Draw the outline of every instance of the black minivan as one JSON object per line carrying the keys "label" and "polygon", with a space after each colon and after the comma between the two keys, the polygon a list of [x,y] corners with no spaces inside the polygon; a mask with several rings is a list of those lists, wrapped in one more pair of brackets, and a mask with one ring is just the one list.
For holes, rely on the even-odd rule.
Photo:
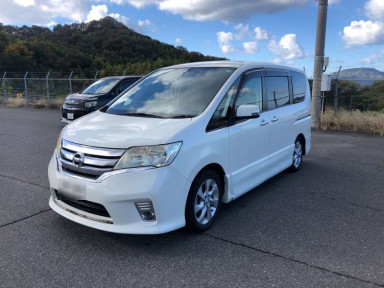
{"label": "black minivan", "polygon": [[141,79],[141,76],[115,76],[111,77],[105,77],[95,82],[83,91],[84,92],[72,94],[66,97],[64,105],[62,107],[62,115],[61,122],[67,123],[80,117],[96,110],[104,106],[118,95],[129,87],[138,80]]}

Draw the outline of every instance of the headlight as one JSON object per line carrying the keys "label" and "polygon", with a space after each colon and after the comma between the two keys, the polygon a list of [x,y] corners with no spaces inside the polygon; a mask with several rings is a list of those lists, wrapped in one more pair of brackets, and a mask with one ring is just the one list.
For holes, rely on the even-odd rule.
{"label": "headlight", "polygon": [[170,144],[153,146],[149,146],[133,147],[128,149],[115,166],[114,170],[127,168],[144,167],[152,166],[155,167],[161,167],[166,166],[172,163],[179,151],[182,145],[182,141]]}
{"label": "headlight", "polygon": [[62,143],[62,137],[63,131],[62,131],[59,136],[57,141],[56,148],[56,152],[58,156],[60,156],[60,152]]}
{"label": "headlight", "polygon": [[97,101],[91,101],[89,102],[85,102],[85,108],[89,108],[94,107],[97,105]]}

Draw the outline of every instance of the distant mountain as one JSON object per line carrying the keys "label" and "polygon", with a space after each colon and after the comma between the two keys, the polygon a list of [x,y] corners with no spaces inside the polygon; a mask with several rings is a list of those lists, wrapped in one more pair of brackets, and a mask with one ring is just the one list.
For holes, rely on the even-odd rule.
{"label": "distant mountain", "polygon": [[[339,77],[340,80],[350,80],[354,82],[356,82],[364,86],[371,85],[376,81],[380,81],[384,80],[384,72],[382,72],[376,69],[372,68],[352,68],[354,69],[349,69],[341,70]],[[337,72],[334,72],[330,74],[335,78],[336,78]]]}
{"label": "distant mountain", "polygon": [[69,72],[75,70],[77,75],[93,75],[97,69],[100,76],[121,73],[126,70],[127,74],[144,74],[158,68],[180,63],[215,60],[224,59],[211,56],[206,56],[197,52],[189,52],[185,47],[166,44],[136,32],[109,16],[98,21],[93,21],[89,23],[77,23],[66,25],[57,25],[51,30],[45,27],[34,26],[30,27],[26,26],[19,27],[0,24],[0,72],[22,72],[29,71],[45,73],[50,70],[56,72]]}

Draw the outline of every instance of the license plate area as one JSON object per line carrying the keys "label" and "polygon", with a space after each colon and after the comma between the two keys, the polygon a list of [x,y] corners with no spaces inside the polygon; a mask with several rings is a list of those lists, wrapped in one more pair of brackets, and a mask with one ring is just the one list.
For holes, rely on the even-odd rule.
{"label": "license plate area", "polygon": [[67,119],[69,120],[73,120],[74,118],[74,113],[67,113]]}

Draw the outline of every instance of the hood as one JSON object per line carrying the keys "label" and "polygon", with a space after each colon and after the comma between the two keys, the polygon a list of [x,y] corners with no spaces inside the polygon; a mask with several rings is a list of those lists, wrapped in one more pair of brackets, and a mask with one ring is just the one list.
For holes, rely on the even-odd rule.
{"label": "hood", "polygon": [[[63,139],[76,143],[85,145],[108,148],[128,148],[134,146],[154,145],[163,144],[162,140],[185,127],[192,122],[190,118],[184,119],[167,119],[139,117],[126,116],[109,114],[97,111],[88,115],[82,117],[68,125],[64,128]],[[177,138],[175,141],[182,140]]]}
{"label": "hood", "polygon": [[81,101],[85,101],[93,98],[97,98],[106,94],[90,94],[74,93],[76,94],[71,94],[66,97],[66,101],[70,100]]}

